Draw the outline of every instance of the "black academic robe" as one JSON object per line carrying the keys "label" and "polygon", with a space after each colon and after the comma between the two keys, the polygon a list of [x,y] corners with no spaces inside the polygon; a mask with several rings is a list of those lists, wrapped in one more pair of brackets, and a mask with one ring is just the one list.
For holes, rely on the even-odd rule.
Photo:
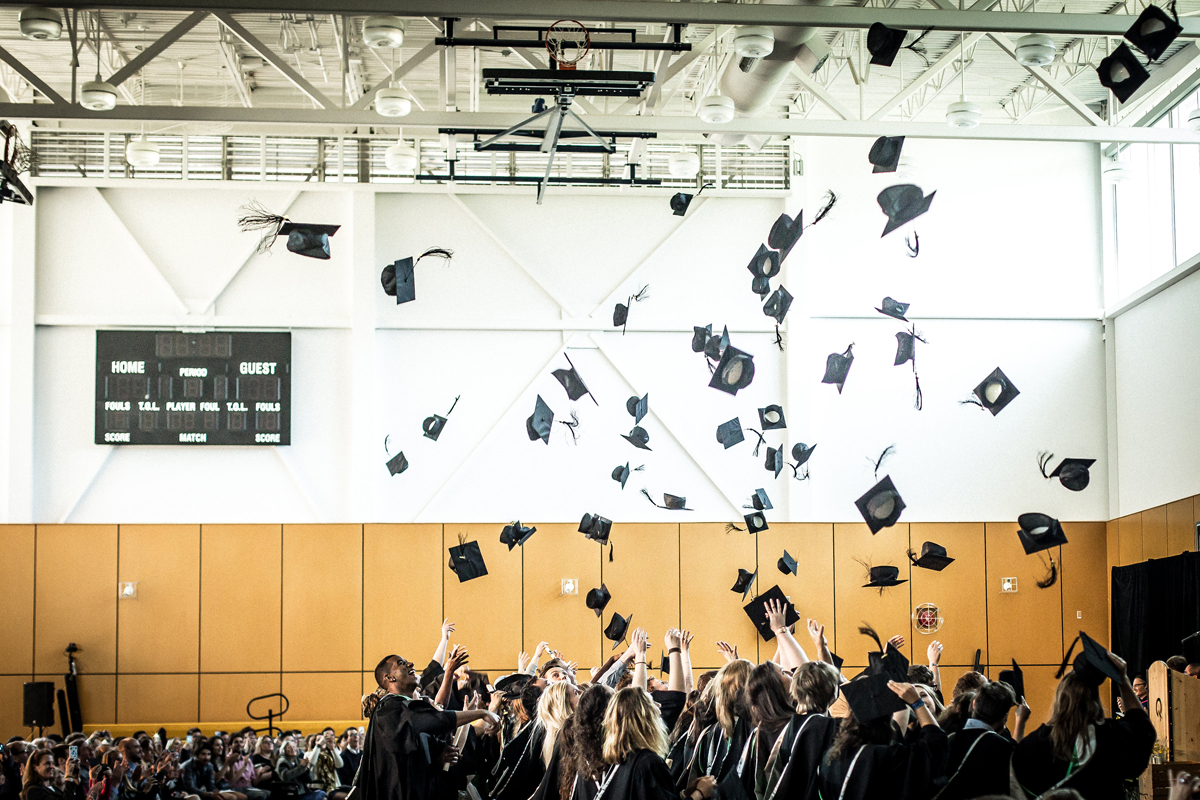
{"label": "black academic robe", "polygon": [[1148,765],[1155,739],[1155,731],[1146,713],[1135,711],[1119,719],[1107,719],[1095,726],[1096,747],[1093,755],[1083,765],[1074,765],[1054,758],[1049,726],[1044,724],[1017,744],[1012,763],[1016,778],[1029,793],[1038,795],[1057,785],[1078,791],[1086,800],[1122,800],[1125,796],[1123,781],[1140,775]]}
{"label": "black academic robe", "polygon": [[630,755],[610,773],[606,774],[603,787],[596,796],[596,800],[677,800],[677,796],[673,788],[671,776],[664,760],[654,752],[647,750],[638,750]]}
{"label": "black academic robe", "polygon": [[651,697],[658,707],[665,727],[669,731],[673,730],[686,705],[687,694],[685,692],[665,690],[651,692]]}
{"label": "black academic robe", "polygon": [[732,736],[726,737],[720,723],[715,723],[700,734],[691,762],[682,782],[675,783],[676,790],[681,791],[698,777],[708,775],[716,779],[717,783],[713,793],[714,800],[741,800],[754,797],[754,777],[752,768],[745,768],[747,761],[743,759],[754,732],[748,719],[738,718],[735,722]]}
{"label": "black academic robe", "polygon": [[768,764],[767,800],[774,798],[781,800],[803,800],[809,792],[825,753],[831,747],[839,727],[839,720],[824,714],[796,714],[780,734],[776,747],[774,760]]}
{"label": "black academic robe", "polygon": [[666,760],[674,785],[678,787],[686,774],[694,754],[695,747],[687,730],[681,733],[679,737],[670,747]]}
{"label": "black academic robe", "polygon": [[494,800],[528,800],[538,787],[545,772],[541,752],[546,730],[537,722],[529,722],[506,744],[494,769],[492,779],[489,784],[489,795]]}
{"label": "black academic robe", "polygon": [[938,800],[967,800],[986,795],[1007,795],[1009,791],[1010,764],[1015,745],[1012,740],[994,731],[986,729],[965,729],[948,737],[948,755],[946,773],[947,782],[943,786]]}
{"label": "black academic robe", "polygon": [[[561,740],[556,740],[550,761],[546,768],[540,781],[530,800],[560,800],[560,790]],[[540,747],[537,756],[538,760],[542,758]]]}
{"label": "black academic robe", "polygon": [[848,800],[926,800],[934,795],[934,779],[944,773],[947,751],[947,736],[937,725],[922,726],[918,740],[914,744],[866,745],[844,753],[837,760],[825,760],[819,769],[816,787],[824,798],[844,798]]}
{"label": "black academic robe", "polygon": [[355,778],[356,800],[431,800],[441,793],[439,786],[443,778],[435,764],[444,746],[437,738],[452,733],[457,726],[455,712],[441,711],[428,702],[390,694],[383,697],[372,716],[367,731],[360,768]]}

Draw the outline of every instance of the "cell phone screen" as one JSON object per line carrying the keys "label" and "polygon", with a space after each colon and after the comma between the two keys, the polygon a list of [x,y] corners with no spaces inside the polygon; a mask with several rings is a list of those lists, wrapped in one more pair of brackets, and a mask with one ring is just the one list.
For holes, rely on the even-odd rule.
{"label": "cell phone screen", "polygon": [[78,759],[78,746],[72,745],[69,749],[69,757],[72,761]]}

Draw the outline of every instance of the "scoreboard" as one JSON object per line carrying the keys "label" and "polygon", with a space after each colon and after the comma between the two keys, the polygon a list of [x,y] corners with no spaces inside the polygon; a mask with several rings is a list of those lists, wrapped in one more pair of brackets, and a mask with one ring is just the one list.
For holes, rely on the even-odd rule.
{"label": "scoreboard", "polygon": [[96,344],[95,444],[290,445],[290,332],[242,332],[112,331],[98,330]]}

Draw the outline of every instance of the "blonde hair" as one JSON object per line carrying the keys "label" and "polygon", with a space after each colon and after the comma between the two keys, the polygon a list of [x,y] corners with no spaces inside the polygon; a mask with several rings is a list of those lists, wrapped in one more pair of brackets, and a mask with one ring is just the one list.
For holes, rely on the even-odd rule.
{"label": "blonde hair", "polygon": [[749,660],[737,659],[722,666],[713,682],[716,688],[713,695],[717,720],[726,737],[732,736],[737,718],[747,715],[747,707],[744,695],[744,691],[754,666]]}
{"label": "blonde hair", "polygon": [[540,696],[537,706],[537,719],[546,732],[542,750],[542,758],[544,765],[549,766],[558,735],[567,719],[572,715],[574,709],[570,701],[569,693],[574,689],[571,683],[563,681],[549,685]]}
{"label": "blonde hair", "polygon": [[635,751],[644,749],[652,751],[661,757],[666,755],[668,748],[667,732],[659,711],[647,692],[639,687],[630,686],[617,692],[609,703],[604,716],[603,728],[605,732],[603,748],[603,755],[606,762],[612,764],[622,763]]}
{"label": "blonde hair", "polygon": [[797,668],[793,674],[790,690],[792,697],[796,704],[796,713],[824,713],[838,696],[841,679],[841,674],[833,665],[822,661],[808,661]]}

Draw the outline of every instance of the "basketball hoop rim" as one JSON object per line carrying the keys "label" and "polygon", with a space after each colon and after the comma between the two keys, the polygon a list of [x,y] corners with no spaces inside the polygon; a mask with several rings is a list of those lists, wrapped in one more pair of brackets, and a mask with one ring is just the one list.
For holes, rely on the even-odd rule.
{"label": "basketball hoop rim", "polygon": [[[574,66],[590,52],[590,30],[578,20],[568,19],[560,19],[551,24],[546,30],[545,46],[550,59],[561,66]],[[574,59],[564,60],[557,55],[552,45],[551,33],[558,24],[570,23],[575,25],[584,32],[584,43],[579,53]]]}

